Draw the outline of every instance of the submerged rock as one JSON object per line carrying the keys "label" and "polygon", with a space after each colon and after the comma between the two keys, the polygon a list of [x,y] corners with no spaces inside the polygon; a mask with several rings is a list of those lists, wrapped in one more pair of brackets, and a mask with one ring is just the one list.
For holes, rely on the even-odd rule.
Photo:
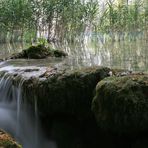
{"label": "submerged rock", "polygon": [[21,146],[8,134],[2,130],[0,128],[0,147],[3,148],[22,148],[22,146]]}
{"label": "submerged rock", "polygon": [[128,75],[130,76],[116,77],[112,77],[106,78],[98,83],[96,89],[96,94],[93,100],[92,105],[92,109],[95,115],[98,122],[99,127],[106,131],[118,133],[136,133],[146,131],[148,130],[148,76],[146,75]]}
{"label": "submerged rock", "polygon": [[37,59],[47,58],[49,56],[60,57],[64,57],[68,55],[63,51],[59,50],[51,49],[51,47],[46,47],[43,45],[38,45],[36,46],[32,46],[27,49],[23,50],[22,52],[18,53],[15,54],[10,57],[12,59],[22,58]]}

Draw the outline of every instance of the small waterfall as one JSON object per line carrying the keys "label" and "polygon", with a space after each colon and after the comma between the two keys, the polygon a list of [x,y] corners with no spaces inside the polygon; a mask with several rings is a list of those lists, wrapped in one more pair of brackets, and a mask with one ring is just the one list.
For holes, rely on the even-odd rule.
{"label": "small waterfall", "polygon": [[24,81],[22,80],[21,79],[17,86],[17,84],[13,84],[13,78],[15,78],[15,76],[11,76],[7,74],[3,74],[5,75],[0,79],[0,128],[4,129],[5,130],[14,136],[23,146],[23,148],[56,148],[55,144],[49,141],[45,140],[39,127],[38,117],[37,110],[37,99],[35,102],[34,110],[33,114],[32,112],[23,101],[22,98],[22,86]]}
{"label": "small waterfall", "polygon": [[35,99],[35,105],[34,103],[35,107],[34,105],[35,111],[35,124],[36,122],[35,127],[35,146],[37,147],[39,139],[38,137],[39,133],[38,134],[39,130],[38,132],[39,127],[38,122],[38,114],[37,103],[37,99]]}
{"label": "small waterfall", "polygon": [[20,124],[20,119],[21,105],[22,97],[21,94],[22,94],[21,90],[22,92],[21,87],[23,83],[23,79],[19,84],[18,87],[12,85],[13,87],[12,93],[13,95],[13,99],[12,99],[13,101],[16,97],[16,102],[15,100],[16,106],[16,117],[17,115],[16,120],[16,137],[20,138],[19,137],[20,133],[20,127],[21,129]]}

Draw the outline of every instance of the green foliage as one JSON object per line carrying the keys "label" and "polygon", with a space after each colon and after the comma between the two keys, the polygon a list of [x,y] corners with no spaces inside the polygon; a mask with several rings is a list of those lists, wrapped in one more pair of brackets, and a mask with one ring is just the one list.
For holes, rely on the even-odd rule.
{"label": "green foliage", "polygon": [[0,24],[1,30],[0,32],[4,32],[6,33],[6,37],[7,39],[7,34],[9,34],[9,38],[10,40],[14,40],[14,36],[17,36],[23,38],[25,30],[29,30],[34,27],[34,25],[33,27],[34,21],[32,19],[32,14],[33,12],[31,8],[30,4],[28,0],[1,0],[0,3]]}
{"label": "green foliage", "polygon": [[128,33],[135,32],[147,32],[148,27],[148,4],[147,0],[136,0],[131,3],[124,3],[124,0],[122,2],[118,3],[108,0],[107,0],[105,4],[104,9],[99,9],[103,6],[99,6],[98,0],[62,0],[39,0],[41,1],[33,0],[0,0],[0,28],[1,26],[0,35],[0,42],[3,42],[7,40],[14,41],[18,40],[21,41],[30,41],[32,40],[37,41],[37,38],[42,38],[46,37],[50,41],[55,39],[59,41],[67,40],[71,41],[79,36],[84,36],[86,31],[95,32],[100,31],[105,33],[116,32],[114,33],[124,32]]}
{"label": "green foliage", "polygon": [[136,1],[133,3],[129,5],[126,5],[122,3],[117,5],[116,3],[116,5],[110,1],[107,4],[106,8],[101,18],[101,21],[100,26],[101,30],[109,31],[127,31],[127,32],[140,30],[143,31],[145,27],[146,20],[145,19],[146,8],[143,8],[144,2],[142,4],[142,1]]}
{"label": "green foliage", "polygon": [[[36,32],[36,36],[34,39],[35,41],[37,37],[42,37],[44,36],[43,32],[46,31],[47,37],[50,41],[52,38],[56,38],[61,41],[65,38],[72,38],[81,34],[81,32],[84,32],[87,25],[88,24],[89,24],[89,26],[96,16],[98,5],[97,3],[92,1],[92,0],[84,3],[80,0],[46,0],[42,1],[32,0],[1,0],[0,3],[0,24],[1,30],[0,32],[5,32],[4,38],[11,40],[14,40],[14,36],[19,36],[17,37],[22,39],[23,41],[24,37],[28,38],[24,40],[32,39],[33,35],[32,35],[25,37],[26,32]],[[18,35],[15,35],[17,31]],[[9,37],[6,35],[9,34]]]}
{"label": "green foliage", "polygon": [[43,38],[38,38],[37,41],[38,44],[40,44],[44,46],[48,45],[47,39]]}

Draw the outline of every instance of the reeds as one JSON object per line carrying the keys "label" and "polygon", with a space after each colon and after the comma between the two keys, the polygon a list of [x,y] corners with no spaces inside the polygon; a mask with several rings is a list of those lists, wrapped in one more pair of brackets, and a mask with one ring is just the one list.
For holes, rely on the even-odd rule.
{"label": "reeds", "polygon": [[112,41],[118,40],[118,41],[127,39],[134,40],[138,38],[143,38],[147,39],[148,25],[148,0],[135,0],[131,3],[127,0],[122,0],[117,2],[109,0],[105,3],[103,11],[102,10],[98,0],[61,0],[0,0],[0,37],[0,42],[8,41],[27,41],[36,40],[38,36],[45,38],[49,41],[55,40],[62,41],[66,39],[71,42],[78,37],[84,38],[85,34],[95,34],[96,35],[100,33],[107,34]]}

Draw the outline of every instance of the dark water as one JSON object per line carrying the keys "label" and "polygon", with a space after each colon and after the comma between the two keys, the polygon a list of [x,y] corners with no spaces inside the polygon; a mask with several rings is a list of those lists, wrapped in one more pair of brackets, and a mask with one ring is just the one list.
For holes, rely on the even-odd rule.
{"label": "dark water", "polygon": [[[76,42],[73,44],[60,45],[56,45],[56,48],[59,48],[66,51],[69,55],[65,60],[56,58],[51,59],[51,58],[47,59],[37,60],[16,60],[8,61],[6,65],[23,66],[36,66],[43,67],[43,66],[47,67],[52,65],[56,63],[64,62],[65,66],[67,66],[72,69],[75,67],[81,68],[81,67],[85,66],[100,65],[115,68],[126,69],[134,71],[139,71],[148,72],[148,42],[144,41],[145,40],[132,41],[110,42],[103,42],[100,40],[91,41],[86,39],[83,43],[81,42]],[[18,44],[0,44],[0,59],[4,59],[13,53],[21,51],[23,48],[27,48],[28,45],[21,44],[16,43]]]}

